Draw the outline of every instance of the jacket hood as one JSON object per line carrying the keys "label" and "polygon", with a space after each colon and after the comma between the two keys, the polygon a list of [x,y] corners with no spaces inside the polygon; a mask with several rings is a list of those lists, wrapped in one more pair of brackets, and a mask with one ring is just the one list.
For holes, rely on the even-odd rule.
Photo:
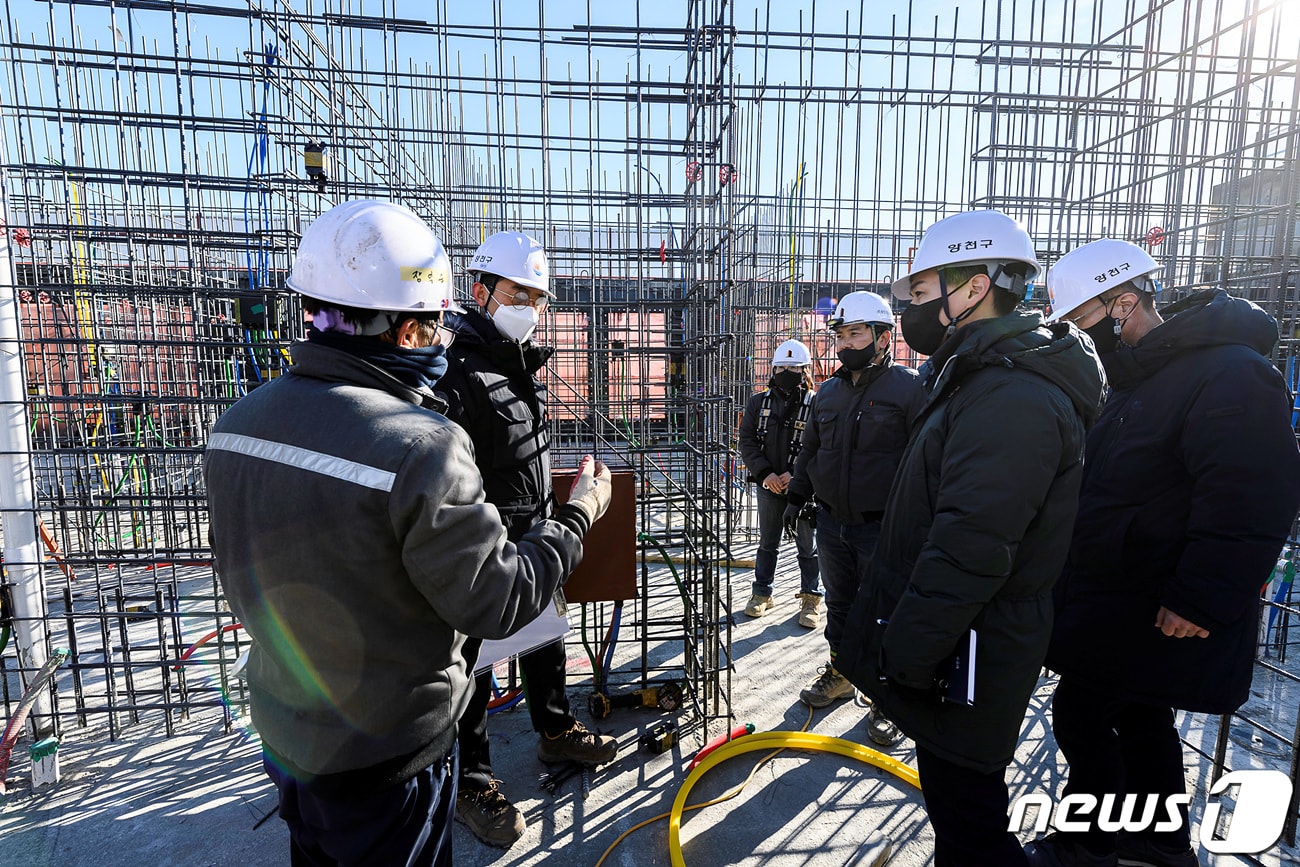
{"label": "jacket hood", "polygon": [[1122,346],[1106,356],[1105,361],[1113,385],[1121,387],[1146,378],[1183,354],[1216,346],[1243,345],[1267,358],[1278,342],[1279,334],[1275,319],[1249,300],[1231,296],[1221,288],[1197,293],[1168,306],[1160,311],[1165,321],[1149,332],[1133,347]]}
{"label": "jacket hood", "polygon": [[502,337],[494,324],[480,310],[472,309],[462,314],[446,314],[446,323],[457,335],[450,351],[452,355],[463,357],[469,351],[485,356],[495,367],[507,373],[523,372],[531,375],[544,366],[554,352],[553,348],[536,345],[530,340],[520,343]]}
{"label": "jacket hood", "polygon": [[1063,321],[1046,326],[1039,312],[1015,311],[1007,315],[977,322],[960,331],[942,346],[932,359],[936,372],[931,389],[931,401],[937,400],[947,388],[979,369],[995,366],[1028,370],[1051,381],[1064,391],[1087,426],[1091,426],[1099,414],[1103,401],[1106,382],[1105,371],[1092,343],[1079,340],[1079,331],[1072,325]]}

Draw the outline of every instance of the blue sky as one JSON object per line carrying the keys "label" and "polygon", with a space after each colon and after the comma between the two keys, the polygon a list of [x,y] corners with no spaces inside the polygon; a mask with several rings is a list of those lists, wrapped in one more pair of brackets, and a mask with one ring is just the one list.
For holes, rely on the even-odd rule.
{"label": "blue sky", "polygon": [[[572,27],[573,43],[545,46],[550,106],[544,118],[537,79],[542,56],[532,32],[540,22],[536,1],[313,3],[314,11],[432,21],[446,8],[453,35],[443,42],[428,33],[316,27],[292,27],[294,41],[308,53],[300,58],[260,20],[197,14],[174,25],[167,11],[132,11],[10,0],[20,39],[97,49],[108,69],[95,71],[32,63],[3,82],[7,102],[131,112],[232,120],[229,128],[128,128],[16,116],[6,117],[6,143],[12,160],[21,142],[26,160],[91,166],[100,163],[136,170],[178,170],[232,177],[301,175],[301,146],[311,136],[329,141],[334,174],[378,178],[396,189],[473,181],[507,189],[680,194],[688,190],[686,155],[636,152],[629,137],[680,141],[688,119],[684,105],[603,100],[588,105],[581,82],[596,79],[605,95],[618,96],[631,80],[681,83],[688,57],[680,46],[586,46],[582,26],[641,26],[648,43],[687,22],[686,2],[546,2],[541,10],[552,36]],[[1177,141],[1188,125],[1173,117],[1148,121],[1123,115],[1136,97],[1158,102],[1232,100],[1237,63],[1218,60],[1193,77],[1181,73],[1172,59],[1166,71],[1139,77],[1124,67],[1142,40],[1171,53],[1187,43],[1229,58],[1243,43],[1241,31],[1182,20],[1187,4],[1166,4],[1157,30],[1139,25],[1096,50],[1043,48],[1042,43],[1089,43],[1123,28],[1126,2],[1026,2],[1010,4],[935,2],[892,3],[823,2],[737,3],[734,77],[741,94],[726,157],[738,169],[737,202],[757,197],[776,204],[762,219],[778,236],[793,215],[800,254],[812,255],[817,244],[874,261],[862,279],[882,279],[905,264],[908,247],[926,224],[985,196],[1085,199],[1097,190],[1135,186],[1124,161],[1068,164],[1059,151],[1110,147],[1129,154],[1142,147],[1167,162],[1189,147],[1212,153],[1231,145],[1218,127],[1203,141]],[[1131,235],[1170,220],[1170,172],[1161,169],[1125,195],[1152,201],[1150,209],[1092,207],[1074,214],[1042,204],[1025,205],[1036,231]],[[462,242],[506,224],[580,223],[592,214],[585,205],[510,204],[488,195],[443,218],[468,234]],[[597,216],[601,223],[622,223],[635,244],[673,243],[684,229],[681,208],[605,205]],[[1300,31],[1286,11],[1299,1],[1264,2],[1261,29],[1279,40],[1257,52],[1300,55]],[[1079,116],[1031,110],[1037,94],[1097,98],[1096,111]],[[294,65],[291,80],[265,64],[255,77],[229,64],[263,60],[267,42]],[[470,172],[448,167],[448,132],[465,135]],[[511,38],[499,46],[464,29],[489,25],[499,15]],[[802,103],[752,99],[763,85],[814,97]],[[152,57],[134,71],[112,63],[126,43]],[[860,105],[826,104],[817,98],[859,88],[868,95]],[[1262,103],[1283,98],[1261,79],[1247,88],[1248,98]],[[425,86],[447,75],[464,77],[446,100]],[[268,206],[305,214],[325,203],[308,198]],[[544,126],[551,135],[549,161],[526,140]],[[251,226],[261,222],[261,201],[232,205]],[[401,69],[396,90],[358,72]],[[971,107],[994,93],[1014,110],[992,113]],[[1245,0],[1228,0],[1221,19],[1234,21]],[[1036,144],[1058,151],[1041,159],[1025,157]],[[219,210],[218,195],[196,192],[200,203]],[[246,121],[265,115],[268,130],[258,135]],[[717,167],[709,166],[700,183],[717,187]],[[332,75],[325,53],[349,75]],[[1120,98],[1122,110],[1106,111],[1109,96]],[[94,189],[84,206],[93,221]],[[995,53],[1011,63],[981,63]],[[562,150],[571,136],[579,152]]]}

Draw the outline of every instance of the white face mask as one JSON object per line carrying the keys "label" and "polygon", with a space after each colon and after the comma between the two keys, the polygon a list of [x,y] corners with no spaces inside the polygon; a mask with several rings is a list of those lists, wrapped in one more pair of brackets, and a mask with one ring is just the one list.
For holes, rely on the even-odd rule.
{"label": "white face mask", "polygon": [[489,315],[500,334],[507,339],[520,343],[527,341],[533,334],[539,322],[539,312],[534,306],[513,306],[499,305],[495,311]]}

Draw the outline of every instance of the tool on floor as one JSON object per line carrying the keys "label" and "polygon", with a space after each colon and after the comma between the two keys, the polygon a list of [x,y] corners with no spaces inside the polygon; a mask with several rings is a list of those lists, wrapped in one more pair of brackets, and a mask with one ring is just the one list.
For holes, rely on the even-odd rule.
{"label": "tool on floor", "polygon": [[672,721],[665,721],[656,724],[646,731],[639,739],[640,746],[652,753],[661,754],[670,750],[676,742],[678,733],[678,728],[676,723]]}
{"label": "tool on floor", "polygon": [[547,790],[549,794],[554,794],[560,783],[585,770],[585,766],[573,761],[568,761],[558,770],[539,775],[538,781],[540,786]]}
{"label": "tool on floor", "polygon": [[676,711],[683,704],[684,692],[681,684],[676,681],[659,684],[655,684],[623,694],[612,695],[602,692],[594,692],[588,696],[588,710],[594,719],[603,719],[609,716],[614,708],[630,707],[653,708],[669,712]]}

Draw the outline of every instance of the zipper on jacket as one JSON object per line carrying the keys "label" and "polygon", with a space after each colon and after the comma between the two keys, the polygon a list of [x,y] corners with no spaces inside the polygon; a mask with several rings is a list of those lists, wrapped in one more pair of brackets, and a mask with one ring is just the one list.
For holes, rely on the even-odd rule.
{"label": "zipper on jacket", "polygon": [[874,406],[874,400],[867,400],[866,409],[860,409],[855,416],[853,437],[850,451],[856,451],[860,441],[861,420],[865,412]]}
{"label": "zipper on jacket", "polygon": [[1121,415],[1116,420],[1113,430],[1099,451],[1095,471],[1089,475],[1094,483],[1096,479],[1101,478],[1110,461],[1111,456],[1122,432],[1122,427],[1125,422],[1125,416]]}
{"label": "zipper on jacket", "polygon": [[[839,490],[839,501],[844,506],[846,515],[851,514],[849,510],[852,502],[852,493],[850,489],[852,484],[852,456],[858,445],[860,425],[863,411],[860,407],[853,417],[853,432],[851,437],[845,437],[842,442],[840,455],[842,471],[840,475]],[[859,408],[866,394],[866,388],[856,397]]]}

